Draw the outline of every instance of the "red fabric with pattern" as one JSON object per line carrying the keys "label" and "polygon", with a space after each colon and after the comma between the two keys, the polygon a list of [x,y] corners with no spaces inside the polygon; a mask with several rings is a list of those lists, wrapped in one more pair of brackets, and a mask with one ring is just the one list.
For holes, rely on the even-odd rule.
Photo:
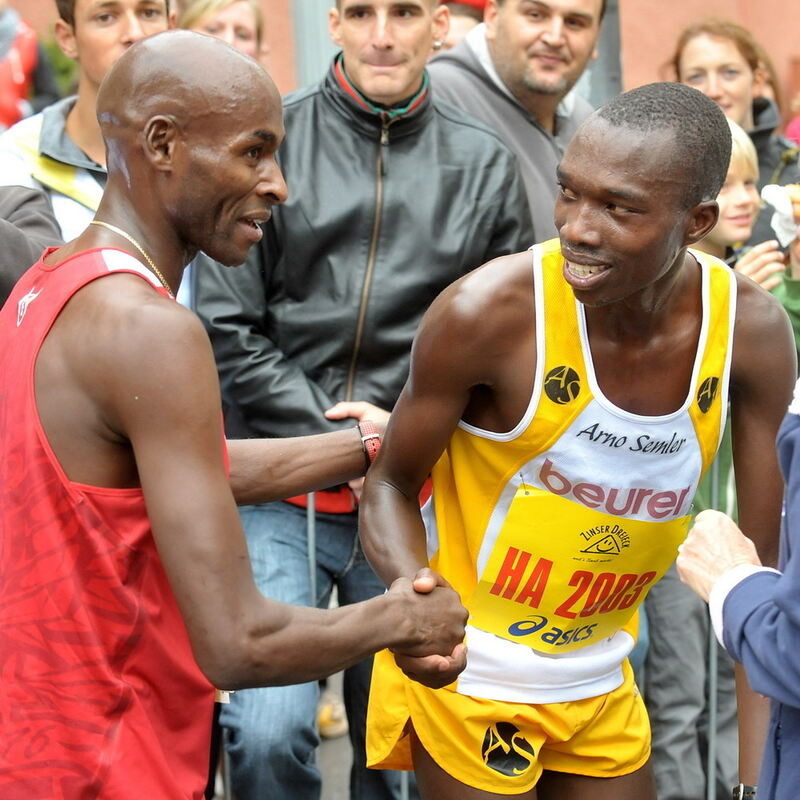
{"label": "red fabric with pattern", "polygon": [[187,632],[157,552],[140,489],[117,490],[85,486],[68,481],[50,449],[39,420],[34,398],[33,367],[40,345],[62,307],[73,293],[90,281],[110,273],[101,251],[89,251],[52,268],[38,262],[21,280],[0,313],[0,525],[0,796],[5,800],[169,799],[201,798],[206,780],[214,692],[193,659]]}

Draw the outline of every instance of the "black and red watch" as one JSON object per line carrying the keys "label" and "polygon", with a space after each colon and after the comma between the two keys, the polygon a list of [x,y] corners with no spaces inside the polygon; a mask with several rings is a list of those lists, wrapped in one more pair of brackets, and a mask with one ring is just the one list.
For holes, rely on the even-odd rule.
{"label": "black and red watch", "polygon": [[381,435],[375,423],[369,420],[364,420],[358,423],[358,428],[362,443],[362,447],[365,457],[365,464],[367,469],[373,463],[382,443]]}

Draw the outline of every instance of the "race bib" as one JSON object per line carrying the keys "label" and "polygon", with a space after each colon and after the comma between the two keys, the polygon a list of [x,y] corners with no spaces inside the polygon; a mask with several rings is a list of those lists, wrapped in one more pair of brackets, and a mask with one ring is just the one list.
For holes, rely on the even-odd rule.
{"label": "race bib", "polygon": [[[653,584],[666,572],[676,555],[678,546],[686,536],[690,517],[684,516],[665,521],[631,519],[598,511],[547,491],[523,484],[519,487],[476,588],[468,603],[471,625],[546,654],[570,652],[613,635],[631,619]],[[629,497],[630,506],[639,509],[653,497],[653,491],[633,488],[627,491],[643,493]]]}

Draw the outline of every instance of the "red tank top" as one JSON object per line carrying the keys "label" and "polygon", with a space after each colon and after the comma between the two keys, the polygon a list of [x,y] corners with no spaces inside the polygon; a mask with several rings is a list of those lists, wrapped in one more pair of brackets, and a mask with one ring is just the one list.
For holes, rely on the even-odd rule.
{"label": "red tank top", "polygon": [[44,338],[66,301],[88,282],[118,271],[136,273],[166,294],[140,262],[120,250],[88,250],[54,267],[38,262],[20,280],[0,313],[0,756],[0,796],[5,800],[88,800],[92,798],[172,800],[202,797],[207,775],[214,690],[196,665],[180,612],[157,553],[141,490],[98,488],[69,481],[56,460],[41,426],[34,395],[34,363]]}

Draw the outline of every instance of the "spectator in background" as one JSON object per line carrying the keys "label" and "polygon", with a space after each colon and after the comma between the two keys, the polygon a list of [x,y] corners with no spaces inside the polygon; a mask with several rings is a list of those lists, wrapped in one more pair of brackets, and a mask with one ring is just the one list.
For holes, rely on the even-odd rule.
{"label": "spectator in background", "polygon": [[[514,157],[495,132],[447,103],[439,103],[424,69],[434,44],[446,36],[448,11],[434,0],[339,0],[328,16],[332,39],[341,49],[321,83],[287,96],[284,105],[285,139],[278,154],[289,188],[289,201],[275,209],[250,263],[236,272],[197,259],[195,306],[209,329],[222,382],[228,435],[238,438],[319,432],[351,426],[356,420],[386,418],[406,379],[413,335],[426,308],[447,285],[482,262],[530,245],[529,213]],[[357,536],[358,483],[315,494],[315,517],[306,511],[307,497],[243,508],[241,514],[259,586],[267,596],[325,608],[335,585],[341,606],[385,591],[365,559]],[[315,763],[317,683],[236,693],[222,710],[221,723],[228,731],[234,791],[238,800],[262,800],[266,797],[315,800],[320,794],[320,775]],[[364,739],[371,660],[346,671],[343,685],[353,751],[352,800],[376,800],[399,796],[399,775],[366,769]],[[316,550],[308,553],[308,519],[315,520]],[[316,565],[316,593],[312,593],[309,556]]]}
{"label": "spectator in background", "polygon": [[553,217],[557,189],[556,166],[578,126],[592,110],[587,102],[570,91],[596,53],[596,45],[605,8],[604,0],[487,0],[483,24],[476,27],[452,50],[432,60],[429,68],[433,87],[439,97],[470,113],[494,129],[517,156],[531,211],[535,241],[543,241],[556,235]]}
{"label": "spectator in background", "polygon": [[450,50],[464,38],[468,32],[482,22],[484,9],[486,5],[486,0],[461,0],[457,2],[447,2],[447,0],[440,0],[450,10],[450,27],[442,45],[442,50]]}
{"label": "spectator in background", "polygon": [[[759,165],[758,190],[767,184],[783,185],[800,182],[800,168],[797,150],[789,140],[775,133],[781,121],[776,104],[762,93],[769,78],[762,57],[763,50],[748,29],[738,24],[724,19],[707,19],[689,27],[680,34],[670,63],[677,80],[698,89],[719,104],[725,114],[748,132],[756,149]],[[748,243],[753,244],[773,239],[774,234],[770,226],[771,210],[765,207],[757,219]]]}
{"label": "spectator in background", "polygon": [[59,93],[52,69],[44,50],[37,40],[36,34],[20,17],[16,10],[8,6],[8,0],[0,0],[0,126],[6,129],[21,119],[39,111],[59,99]]}
{"label": "spectator in background", "polygon": [[264,29],[262,8],[259,0],[194,0],[182,5],[182,10],[178,19],[179,27],[220,38],[239,51],[258,59],[262,51]]}
{"label": "spectator in background", "polygon": [[169,0],[117,0],[107,6],[99,6],[96,0],[56,0],[59,15],[54,28],[56,40],[63,53],[78,62],[78,93],[48,107],[41,113],[19,122],[0,136],[0,184],[26,186],[43,190],[49,198],[64,240],[77,237],[92,220],[106,183],[105,149],[96,113],[96,98],[101,81],[118,58],[135,42],[169,27]]}

